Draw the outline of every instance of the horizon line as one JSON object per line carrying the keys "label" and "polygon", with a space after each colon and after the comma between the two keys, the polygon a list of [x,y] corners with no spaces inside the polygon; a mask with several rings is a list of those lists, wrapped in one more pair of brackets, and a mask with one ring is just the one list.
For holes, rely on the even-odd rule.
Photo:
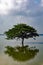
{"label": "horizon line", "polygon": [[[39,34],[39,36],[43,36],[43,34]],[[0,34],[1,35],[6,35],[4,34]]]}

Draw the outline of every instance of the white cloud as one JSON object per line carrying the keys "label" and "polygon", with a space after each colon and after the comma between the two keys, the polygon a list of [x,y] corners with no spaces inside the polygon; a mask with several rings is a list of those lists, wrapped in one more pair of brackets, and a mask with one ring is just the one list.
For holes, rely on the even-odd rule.
{"label": "white cloud", "polygon": [[7,13],[11,10],[18,10],[25,9],[27,0],[1,0],[0,3],[0,14],[9,14]]}
{"label": "white cloud", "polygon": [[13,0],[1,0],[0,5],[0,14],[7,14],[9,12],[7,11],[13,8]]}
{"label": "white cloud", "polygon": [[27,0],[14,0],[14,10],[20,11],[25,9],[26,8],[26,4]]}
{"label": "white cloud", "polygon": [[41,0],[41,5],[43,8],[43,0]]}

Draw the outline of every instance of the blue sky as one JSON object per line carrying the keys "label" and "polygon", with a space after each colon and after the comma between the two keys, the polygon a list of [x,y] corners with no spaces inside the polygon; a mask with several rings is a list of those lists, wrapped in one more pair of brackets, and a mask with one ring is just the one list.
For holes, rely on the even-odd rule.
{"label": "blue sky", "polygon": [[43,33],[43,0],[0,0],[0,34],[3,33],[8,30],[8,29],[13,27],[13,25],[20,23],[25,23],[34,27],[34,29],[35,27],[38,32],[39,33]]}

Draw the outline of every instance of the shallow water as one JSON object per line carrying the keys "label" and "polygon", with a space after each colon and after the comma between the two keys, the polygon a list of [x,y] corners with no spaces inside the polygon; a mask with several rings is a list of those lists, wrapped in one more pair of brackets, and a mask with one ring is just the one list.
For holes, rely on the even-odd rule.
{"label": "shallow water", "polygon": [[[13,58],[12,57],[10,57],[4,53],[4,50],[5,50],[5,46],[9,45],[9,46],[16,46],[16,45],[20,45],[21,42],[18,41],[18,42],[14,40],[10,40],[10,41],[5,39],[4,36],[1,37],[0,35],[0,65],[43,65],[43,44],[41,44],[41,42],[37,43],[34,42],[34,44],[32,43],[29,44],[29,42],[27,43],[29,46],[36,46],[39,49],[39,53],[32,59],[28,61],[25,62],[18,62],[19,61],[13,60]],[[15,44],[15,43],[17,43]],[[42,43],[43,43],[43,42]],[[40,43],[40,44],[39,43]]]}

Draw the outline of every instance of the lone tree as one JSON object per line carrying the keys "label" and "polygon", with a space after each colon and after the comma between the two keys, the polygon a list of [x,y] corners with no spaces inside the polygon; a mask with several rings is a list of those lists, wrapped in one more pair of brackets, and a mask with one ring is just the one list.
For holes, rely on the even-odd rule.
{"label": "lone tree", "polygon": [[11,29],[10,29],[4,33],[7,35],[7,39],[13,39],[17,38],[17,39],[21,38],[22,40],[22,48],[24,45],[24,39],[27,38],[25,39],[31,38],[35,39],[36,36],[40,36],[39,35],[37,32],[37,30],[36,30],[32,27],[28,25],[24,24],[16,24],[18,25],[13,25],[15,26]]}

